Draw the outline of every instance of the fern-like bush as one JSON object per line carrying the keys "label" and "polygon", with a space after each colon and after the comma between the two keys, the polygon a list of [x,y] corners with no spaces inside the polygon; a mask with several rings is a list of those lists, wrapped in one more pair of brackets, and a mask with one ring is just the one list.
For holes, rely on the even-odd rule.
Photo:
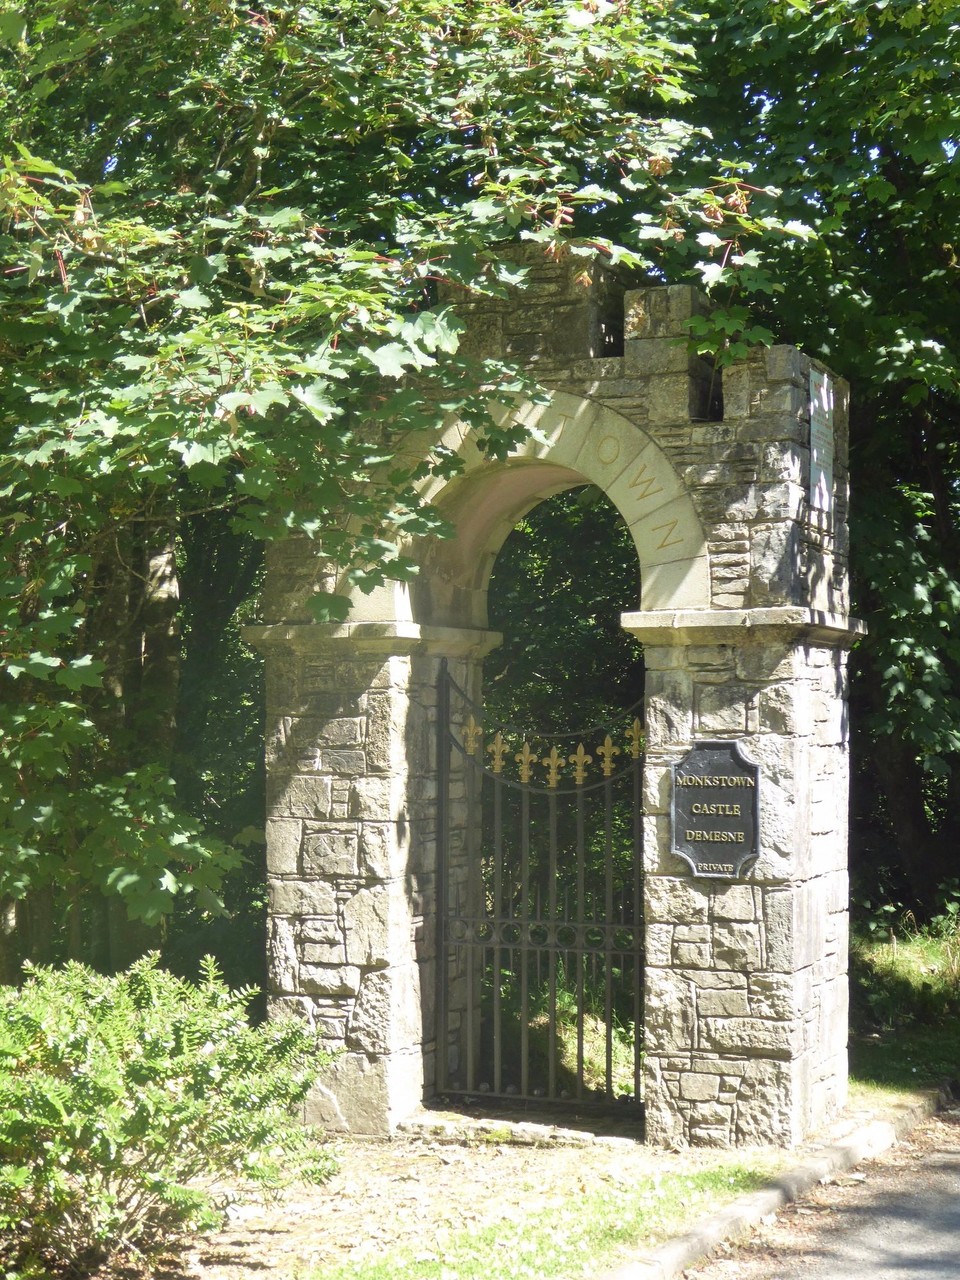
{"label": "fern-like bush", "polygon": [[25,1277],[83,1273],[117,1256],[150,1258],[168,1247],[183,1232],[220,1226],[227,1200],[224,1189],[278,1188],[294,1180],[321,1181],[333,1170],[331,1155],[292,1118],[325,1059],[307,1025],[291,1019],[251,1028],[245,1014],[251,991],[232,991],[223,984],[211,960],[205,962],[198,985],[170,975],[150,955],[119,976],[105,977],[77,963],[58,969],[30,968],[23,988],[0,991],[0,1269]]}

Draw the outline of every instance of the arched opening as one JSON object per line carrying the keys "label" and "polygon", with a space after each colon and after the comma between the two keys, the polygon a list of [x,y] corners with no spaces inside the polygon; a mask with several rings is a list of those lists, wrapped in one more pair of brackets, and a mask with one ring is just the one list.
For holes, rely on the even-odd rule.
{"label": "arched opening", "polygon": [[642,769],[643,650],[620,626],[620,615],[640,598],[636,548],[621,515],[596,487],[579,485],[540,502],[519,519],[499,550],[488,585],[488,617],[503,643],[485,659],[483,705],[447,675],[442,680],[441,712],[449,726],[447,767],[442,780],[452,806],[463,797],[461,830],[446,832],[444,957],[439,1005],[448,1043],[438,1080],[441,1092],[591,1107],[640,1107],[643,974],[640,785]]}
{"label": "arched opening", "polygon": [[621,626],[621,613],[636,608],[640,597],[640,572],[635,547],[621,515],[594,485],[578,486],[539,503],[517,523],[499,551],[488,586],[488,625],[503,637],[484,663],[484,700],[488,709],[502,721],[536,724],[545,730],[599,722],[641,701],[643,690],[642,647]]}

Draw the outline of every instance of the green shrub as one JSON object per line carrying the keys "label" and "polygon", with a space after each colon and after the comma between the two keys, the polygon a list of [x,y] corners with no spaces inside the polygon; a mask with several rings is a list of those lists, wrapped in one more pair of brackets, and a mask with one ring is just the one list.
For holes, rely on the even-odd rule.
{"label": "green shrub", "polygon": [[48,1276],[64,1270],[79,1275],[119,1255],[149,1258],[166,1249],[181,1232],[220,1226],[228,1199],[223,1187],[275,1189],[295,1180],[320,1181],[332,1171],[332,1159],[292,1117],[325,1060],[313,1032],[293,1019],[251,1028],[244,1013],[251,991],[229,991],[208,958],[197,986],[160,969],[151,955],[122,974],[107,978],[77,963],[58,969],[29,968],[24,988],[0,992],[0,1262],[23,1276]]}

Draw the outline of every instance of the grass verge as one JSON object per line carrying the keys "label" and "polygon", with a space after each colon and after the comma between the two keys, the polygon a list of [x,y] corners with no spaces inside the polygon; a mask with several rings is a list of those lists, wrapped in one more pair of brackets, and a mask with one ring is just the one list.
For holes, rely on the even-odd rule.
{"label": "grass verge", "polygon": [[656,1174],[628,1186],[609,1183],[601,1189],[586,1190],[575,1200],[568,1199],[533,1218],[515,1213],[492,1225],[441,1232],[431,1244],[356,1263],[311,1269],[296,1273],[295,1280],[487,1280],[494,1273],[498,1280],[558,1280],[596,1274],[627,1247],[654,1246],[687,1221],[691,1212],[718,1206],[742,1193],[762,1186],[770,1176],[772,1166],[759,1154],[755,1161],[740,1155],[704,1171]]}
{"label": "grass verge", "polygon": [[942,937],[923,931],[906,931],[885,941],[857,939],[851,947],[851,1006],[850,1079],[864,1085],[903,1091],[934,1086],[960,1076],[960,942],[955,932]]}
{"label": "grass verge", "polygon": [[[764,1185],[785,1158],[785,1153],[740,1152],[687,1172],[666,1171],[620,1183],[610,1179],[575,1196],[560,1197],[531,1214],[505,1204],[503,1217],[491,1225],[442,1228],[417,1246],[344,1264],[306,1268],[295,1273],[294,1280],[488,1280],[493,1273],[501,1280],[575,1280],[613,1266],[631,1249],[652,1247],[687,1227],[692,1216],[715,1209],[736,1196]],[[943,935],[905,928],[884,942],[873,938],[855,940],[851,953],[852,1020],[850,1050],[851,1103],[876,1109],[899,1103],[925,1089],[960,1075],[960,932]]]}

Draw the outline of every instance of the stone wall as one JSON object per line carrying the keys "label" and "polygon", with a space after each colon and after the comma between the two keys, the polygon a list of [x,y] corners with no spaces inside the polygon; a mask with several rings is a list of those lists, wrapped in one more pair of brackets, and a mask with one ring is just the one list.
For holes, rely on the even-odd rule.
{"label": "stone wall", "polygon": [[[436,760],[432,739],[437,663],[447,656],[464,688],[478,689],[481,659],[495,640],[486,630],[485,589],[490,567],[509,528],[537,500],[577,483],[598,483],[625,516],[639,551],[642,607],[623,621],[645,644],[648,751],[645,776],[646,1100],[648,1138],[657,1143],[735,1144],[797,1141],[841,1105],[845,1092],[847,739],[845,653],[857,630],[848,612],[846,388],[834,378],[832,490],[824,510],[810,504],[810,372],[823,369],[789,346],[757,351],[721,376],[684,344],[685,322],[706,305],[691,287],[631,290],[601,264],[572,258],[559,264],[537,259],[523,298],[483,300],[462,307],[468,350],[527,360],[553,396],[547,405],[501,405],[539,430],[504,463],[487,462],[456,423],[443,439],[465,457],[465,475],[427,491],[458,531],[453,540],[421,549],[421,583],[366,597],[343,627],[309,623],[305,600],[325,576],[301,543],[274,552],[265,600],[265,624],[253,637],[269,654],[269,856],[272,1003],[313,1019],[340,1056],[309,1114],[335,1127],[387,1133],[433,1089],[437,1029],[434,1022]],[[671,851],[671,768],[697,740],[734,740],[760,769],[760,856],[736,883],[699,878]],[[453,874],[468,887],[473,844],[467,802],[454,783]]]}

